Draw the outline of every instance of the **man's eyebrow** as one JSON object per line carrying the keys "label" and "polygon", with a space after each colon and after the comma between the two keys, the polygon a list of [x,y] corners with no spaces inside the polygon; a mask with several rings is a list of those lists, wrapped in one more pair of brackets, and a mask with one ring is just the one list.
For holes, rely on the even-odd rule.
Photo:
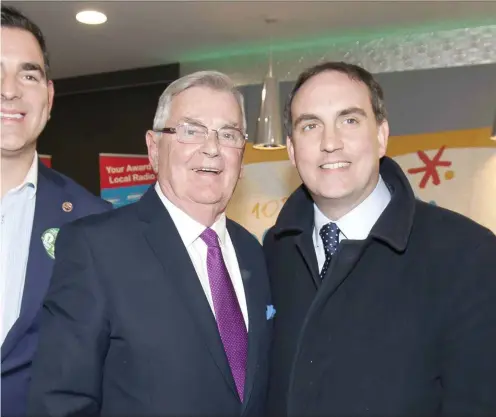
{"label": "man's eyebrow", "polygon": [[226,128],[233,128],[240,129],[240,124],[236,122],[227,122],[221,127]]}
{"label": "man's eyebrow", "polygon": [[309,121],[311,120],[315,121],[316,120],[320,121],[320,118],[314,114],[304,113],[303,113],[295,119],[294,124],[295,127],[299,124],[305,121]]}
{"label": "man's eyebrow", "polygon": [[45,79],[46,77],[46,75],[44,70],[39,64],[31,62],[26,62],[21,65],[21,69],[24,71],[36,71],[40,73]]}
{"label": "man's eyebrow", "polygon": [[[200,120],[188,117],[184,117],[180,119],[180,121],[192,124],[204,126],[204,123]],[[235,128],[239,129],[240,127],[239,123],[235,122],[227,122],[221,127],[224,128]]]}
{"label": "man's eyebrow", "polygon": [[362,108],[358,107],[350,107],[340,111],[338,114],[338,116],[346,116],[352,114],[356,114],[360,115],[364,117],[367,117],[367,115],[365,111]]}
{"label": "man's eyebrow", "polygon": [[180,117],[180,122],[183,122],[191,124],[199,125],[203,126],[204,125],[200,120],[188,117],[182,117],[181,119]]}

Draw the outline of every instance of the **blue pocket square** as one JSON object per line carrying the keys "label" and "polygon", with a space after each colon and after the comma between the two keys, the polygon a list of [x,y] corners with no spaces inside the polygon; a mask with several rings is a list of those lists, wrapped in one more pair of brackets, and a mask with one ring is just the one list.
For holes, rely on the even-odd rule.
{"label": "blue pocket square", "polygon": [[266,319],[268,320],[272,319],[275,315],[276,314],[276,310],[273,305],[267,305],[266,312]]}

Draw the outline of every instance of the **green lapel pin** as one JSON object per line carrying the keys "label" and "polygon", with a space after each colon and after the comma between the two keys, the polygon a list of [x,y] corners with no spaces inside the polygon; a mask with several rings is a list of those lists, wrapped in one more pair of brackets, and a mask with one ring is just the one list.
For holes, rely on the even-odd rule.
{"label": "green lapel pin", "polygon": [[55,259],[55,243],[59,229],[60,228],[49,228],[42,234],[41,239],[44,247],[48,255],[53,259]]}

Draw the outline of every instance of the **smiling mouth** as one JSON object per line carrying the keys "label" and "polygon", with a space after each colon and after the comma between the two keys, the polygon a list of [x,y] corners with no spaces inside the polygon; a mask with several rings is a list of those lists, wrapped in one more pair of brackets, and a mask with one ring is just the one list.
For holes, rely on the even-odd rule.
{"label": "smiling mouth", "polygon": [[3,120],[20,120],[24,118],[25,114],[23,113],[12,113],[0,112],[0,118]]}
{"label": "smiling mouth", "polygon": [[211,168],[198,168],[193,170],[197,173],[215,174],[216,175],[220,174],[221,171],[219,169]]}
{"label": "smiling mouth", "polygon": [[320,169],[331,170],[343,168],[346,168],[350,166],[351,164],[350,162],[340,161],[341,162],[329,163],[320,165]]}

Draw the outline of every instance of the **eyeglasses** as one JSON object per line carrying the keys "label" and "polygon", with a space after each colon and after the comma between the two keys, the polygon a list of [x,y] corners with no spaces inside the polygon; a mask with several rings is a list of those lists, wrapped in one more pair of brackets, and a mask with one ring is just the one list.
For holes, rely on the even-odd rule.
{"label": "eyeglasses", "polygon": [[[210,130],[205,126],[197,124],[184,123],[178,125],[174,128],[169,127],[165,127],[161,129],[156,129],[153,131],[157,132],[177,135],[177,140],[182,143],[187,144],[202,144],[208,140]],[[247,140],[247,135],[237,128],[231,127],[225,127],[220,129],[210,129],[216,133],[219,144],[222,146],[234,148],[243,148]]]}

